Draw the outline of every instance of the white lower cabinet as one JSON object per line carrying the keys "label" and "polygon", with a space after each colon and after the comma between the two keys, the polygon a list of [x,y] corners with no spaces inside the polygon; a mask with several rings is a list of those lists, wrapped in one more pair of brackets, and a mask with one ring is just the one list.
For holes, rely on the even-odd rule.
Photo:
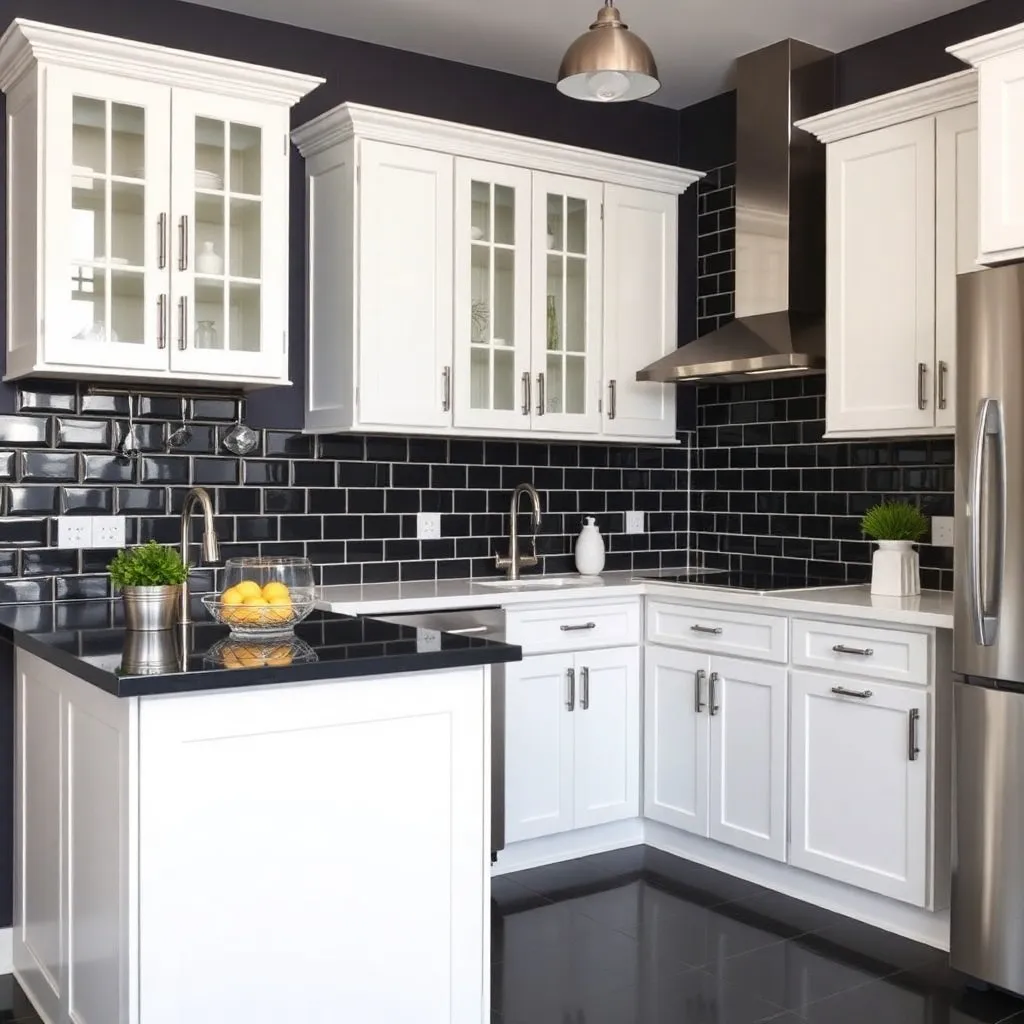
{"label": "white lower cabinet", "polygon": [[645,674],[645,816],[782,862],[786,859],[786,740],[787,672],[780,666],[652,646],[647,648]]}
{"label": "white lower cabinet", "polygon": [[640,718],[639,649],[631,647],[582,652],[534,656],[508,667],[506,681],[506,842],[512,843],[573,829],[634,817],[639,814],[640,770]]}
{"label": "white lower cabinet", "polygon": [[792,704],[791,727],[792,830],[789,863],[855,886],[921,906],[927,903],[928,833],[929,695],[920,689],[861,679],[797,671],[791,677]]}

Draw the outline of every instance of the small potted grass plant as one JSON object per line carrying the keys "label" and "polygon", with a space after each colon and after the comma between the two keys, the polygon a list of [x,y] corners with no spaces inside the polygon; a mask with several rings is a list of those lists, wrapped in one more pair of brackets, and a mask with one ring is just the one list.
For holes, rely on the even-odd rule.
{"label": "small potted grass plant", "polygon": [[879,545],[872,558],[871,594],[897,597],[920,595],[920,568],[918,552],[913,547],[929,530],[928,520],[918,507],[906,502],[890,501],[873,506],[864,514],[861,524],[862,532]]}
{"label": "small potted grass plant", "polygon": [[136,548],[119,551],[108,567],[112,582],[121,590],[125,613],[126,628],[130,630],[152,631],[172,628],[177,623],[181,586],[187,583],[188,569],[176,549],[151,541]]}

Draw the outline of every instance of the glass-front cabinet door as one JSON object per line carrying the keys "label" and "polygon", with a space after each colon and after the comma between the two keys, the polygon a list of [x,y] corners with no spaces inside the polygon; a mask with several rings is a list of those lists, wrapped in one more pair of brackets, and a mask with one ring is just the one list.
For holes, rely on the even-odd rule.
{"label": "glass-front cabinet door", "polygon": [[533,430],[596,432],[600,430],[600,352],[602,305],[602,244],[601,205],[604,187],[600,183],[537,173],[533,177],[533,233],[534,241],[532,310]]}
{"label": "glass-front cabinet door", "polygon": [[288,113],[256,103],[175,89],[172,106],[173,153],[171,223],[173,262],[170,346],[172,371],[231,377],[287,377],[287,236]]}
{"label": "glass-front cabinet door", "polygon": [[530,327],[531,172],[514,167],[466,160],[456,160],[455,213],[454,426],[519,430],[529,429],[531,421]]}
{"label": "glass-front cabinet door", "polygon": [[170,87],[57,68],[50,70],[44,124],[47,158],[44,187],[44,323],[41,327],[46,363],[74,367],[105,367],[147,371],[167,367],[168,247],[170,180]]}

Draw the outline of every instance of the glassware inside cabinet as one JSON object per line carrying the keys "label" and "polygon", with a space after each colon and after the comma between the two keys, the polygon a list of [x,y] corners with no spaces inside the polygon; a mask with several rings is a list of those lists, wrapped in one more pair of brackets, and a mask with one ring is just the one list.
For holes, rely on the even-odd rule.
{"label": "glassware inside cabinet", "polygon": [[471,186],[470,250],[471,276],[469,321],[470,357],[470,403],[472,409],[510,411],[516,409],[515,328],[515,274],[517,257],[515,231],[515,190],[509,186],[474,180]]}
{"label": "glassware inside cabinet", "polygon": [[195,329],[198,347],[201,323],[203,347],[242,352],[259,352],[262,347],[262,243],[263,221],[262,170],[262,128],[197,115],[195,122],[194,242],[195,264]]}
{"label": "glassware inside cabinet", "polygon": [[71,149],[72,157],[70,239],[71,286],[70,331],[74,340],[144,344],[146,192],[147,186],[145,161],[146,109],[101,98],[75,95],[72,99]]}

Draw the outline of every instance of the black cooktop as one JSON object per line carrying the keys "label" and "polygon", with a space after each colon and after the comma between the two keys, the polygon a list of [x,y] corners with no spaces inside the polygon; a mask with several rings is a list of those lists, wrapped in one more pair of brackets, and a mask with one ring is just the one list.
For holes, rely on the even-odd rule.
{"label": "black cooktop", "polygon": [[637,578],[665,583],[721,589],[734,589],[764,593],[778,591],[820,587],[849,585],[850,581],[832,578],[751,572],[727,571],[714,572],[692,571],[669,575],[638,574]]}

